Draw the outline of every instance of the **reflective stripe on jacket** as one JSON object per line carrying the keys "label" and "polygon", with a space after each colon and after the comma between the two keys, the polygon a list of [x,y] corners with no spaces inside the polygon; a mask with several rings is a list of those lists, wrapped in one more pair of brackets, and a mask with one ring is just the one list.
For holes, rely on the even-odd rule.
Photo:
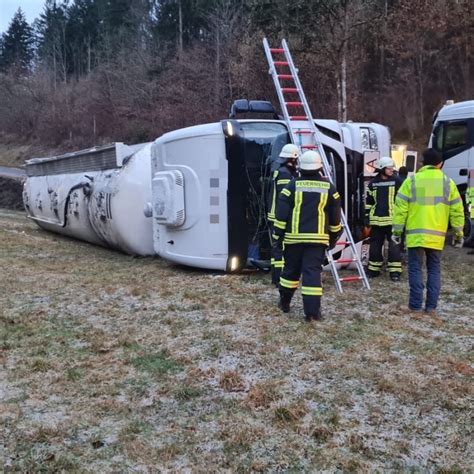
{"label": "reflective stripe on jacket", "polygon": [[295,176],[289,168],[284,165],[278,169],[273,172],[271,187],[270,192],[270,202],[269,211],[267,215],[269,221],[274,221],[275,217],[276,206],[277,202],[278,196],[282,190]]}
{"label": "reflective stripe on jacket", "polygon": [[455,183],[440,170],[433,166],[424,166],[413,176],[404,181],[396,197],[394,209],[392,232],[396,235],[400,235],[406,228],[406,241],[407,247],[422,247],[443,250],[444,244],[449,223],[456,235],[463,235],[464,215],[462,201]]}
{"label": "reflective stripe on jacket", "polygon": [[393,207],[396,194],[403,181],[396,175],[384,180],[380,174],[371,180],[368,186],[367,191],[365,209],[365,214],[371,226],[383,226],[392,225],[392,221]]}
{"label": "reflective stripe on jacket", "polygon": [[274,232],[277,239],[284,235],[284,244],[308,243],[328,245],[330,234],[338,234],[341,230],[341,213],[340,196],[333,185],[318,174],[294,179],[282,190],[279,196],[276,211],[276,217],[274,223]]}

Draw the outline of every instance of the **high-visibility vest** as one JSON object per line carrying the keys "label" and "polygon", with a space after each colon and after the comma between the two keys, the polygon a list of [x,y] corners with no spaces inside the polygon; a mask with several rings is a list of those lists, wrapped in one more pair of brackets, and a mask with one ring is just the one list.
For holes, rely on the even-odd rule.
{"label": "high-visibility vest", "polygon": [[457,236],[462,236],[464,223],[464,213],[462,201],[455,183],[439,169],[433,166],[424,166],[413,176],[404,181],[396,197],[394,210],[392,232],[396,235],[401,235],[405,227],[406,241],[407,247],[422,247],[440,250],[444,248],[445,238],[449,223]]}
{"label": "high-visibility vest", "polygon": [[341,230],[341,212],[340,195],[332,184],[318,175],[314,176],[307,176],[293,179],[282,191],[279,196],[276,211],[276,217],[274,221],[274,237],[277,241],[284,235],[283,241],[286,245],[297,244],[312,244],[329,245],[330,234],[338,234]]}

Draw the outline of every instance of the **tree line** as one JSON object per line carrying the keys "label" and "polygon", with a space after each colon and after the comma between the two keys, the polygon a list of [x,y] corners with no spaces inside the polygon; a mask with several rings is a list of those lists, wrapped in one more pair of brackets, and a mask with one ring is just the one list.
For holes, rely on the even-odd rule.
{"label": "tree line", "polygon": [[276,46],[281,38],[287,39],[315,117],[360,121],[375,121],[388,125],[397,139],[413,140],[428,136],[432,115],[447,99],[464,100],[473,97],[473,51],[474,23],[470,0],[276,0],[46,0],[41,14],[30,26],[19,8],[0,40],[0,133],[24,141],[37,141],[46,145],[67,147],[84,146],[110,141],[138,142],[153,139],[166,131],[190,125],[224,118],[236,97],[277,101],[262,48],[262,39],[265,35]]}

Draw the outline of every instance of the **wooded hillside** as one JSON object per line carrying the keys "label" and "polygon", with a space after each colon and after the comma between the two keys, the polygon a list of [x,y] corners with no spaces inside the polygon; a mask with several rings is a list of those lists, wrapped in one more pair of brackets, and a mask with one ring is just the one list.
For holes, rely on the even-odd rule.
{"label": "wooded hillside", "polygon": [[265,0],[81,0],[63,1],[46,0],[43,13],[29,26],[21,9],[16,13],[0,42],[0,134],[22,142],[38,142],[45,145],[69,147],[85,146],[110,141],[138,142],[155,138],[164,132],[180,127],[225,118],[233,100],[243,97],[276,101],[261,43],[264,35],[275,45],[283,37],[288,41],[315,117],[376,121],[388,125],[397,139],[427,139],[432,115],[447,99],[464,100],[473,97],[473,44],[474,18],[469,0]]}

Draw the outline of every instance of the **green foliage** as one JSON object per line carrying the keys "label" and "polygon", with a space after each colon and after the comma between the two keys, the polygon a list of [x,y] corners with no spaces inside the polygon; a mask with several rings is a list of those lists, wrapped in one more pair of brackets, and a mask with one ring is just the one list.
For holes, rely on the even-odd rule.
{"label": "green foliage", "polygon": [[33,43],[34,39],[32,29],[28,24],[20,7],[13,17],[7,31],[3,35],[0,45],[0,71],[7,71],[13,68],[17,74],[24,74],[29,70],[33,56]]}
{"label": "green foliage", "polygon": [[182,370],[181,364],[169,357],[168,353],[165,351],[160,351],[162,352],[147,354],[136,357],[131,360],[132,365],[138,370],[148,372],[154,375],[161,375],[178,372]]}
{"label": "green foliage", "polygon": [[66,32],[67,18],[65,5],[59,4],[54,0],[47,0],[45,4],[44,9],[35,23],[35,30],[37,41],[37,54],[39,61],[46,65],[53,72],[55,81],[59,77],[64,81],[66,77],[66,61],[67,55]]}

